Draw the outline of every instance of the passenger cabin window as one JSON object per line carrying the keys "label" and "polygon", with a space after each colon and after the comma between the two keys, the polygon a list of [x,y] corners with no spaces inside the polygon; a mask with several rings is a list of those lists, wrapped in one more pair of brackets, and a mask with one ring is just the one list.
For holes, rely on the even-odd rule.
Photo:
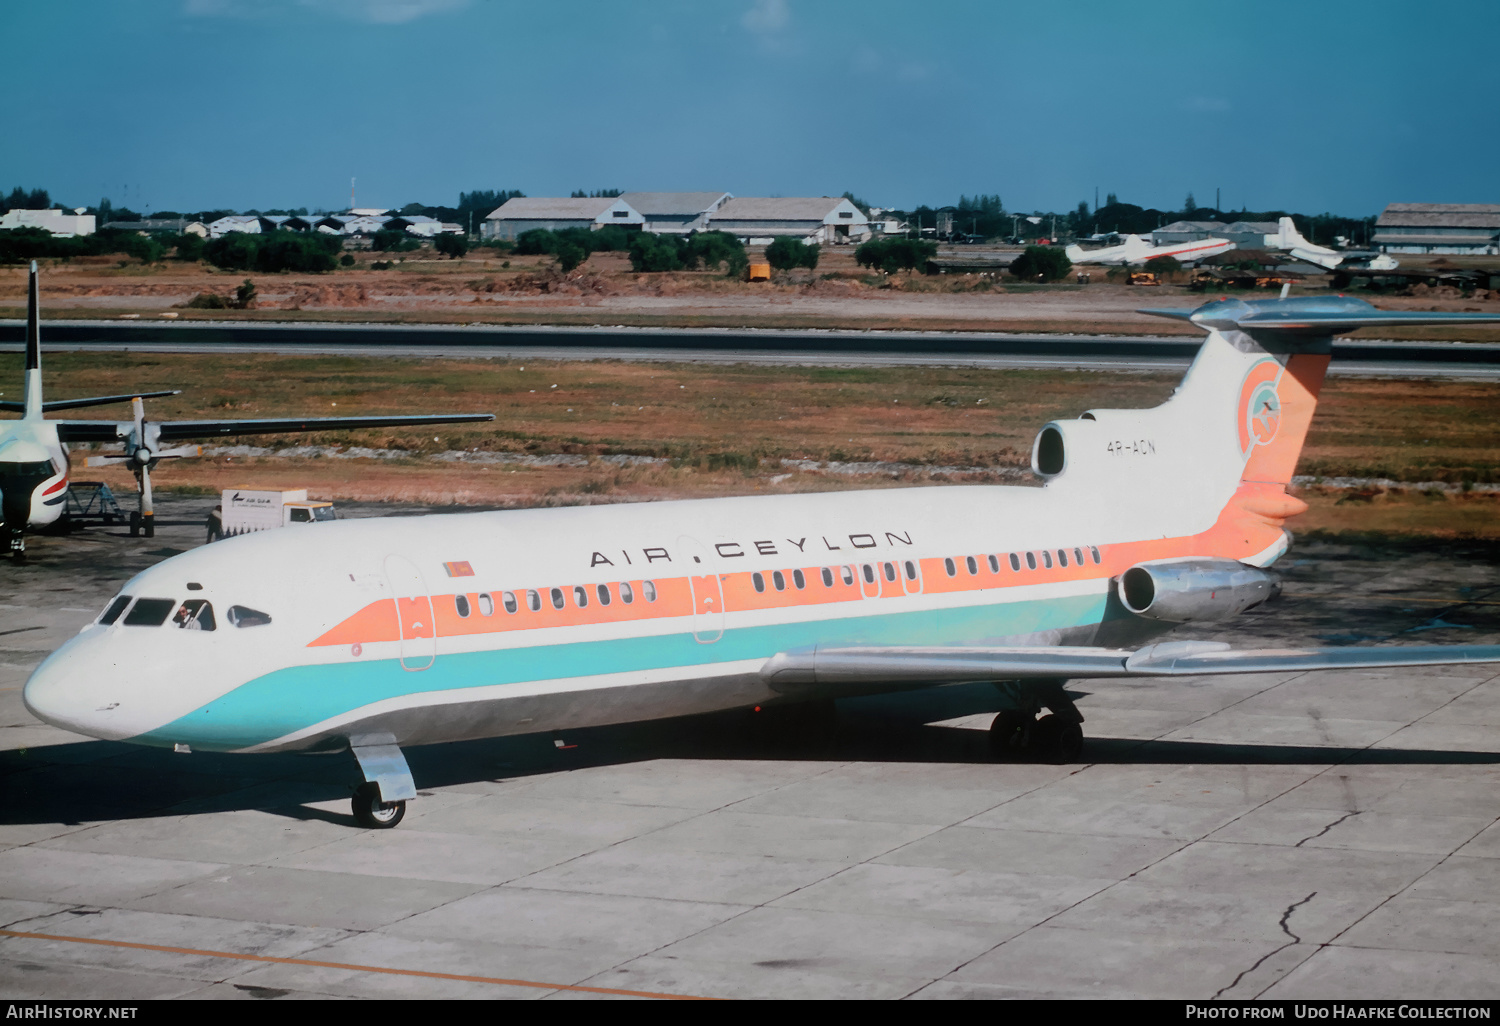
{"label": "passenger cabin window", "polygon": [[977,561],[974,556],[966,557],[966,568],[970,576],[978,575],[978,566]]}
{"label": "passenger cabin window", "polygon": [[508,614],[513,614],[517,612],[518,608],[518,604],[516,596],[513,592],[507,591],[502,593],[501,599],[503,607]]}
{"label": "passenger cabin window", "polygon": [[805,573],[800,569],[793,570],[793,583],[798,590],[805,589],[806,583]]}
{"label": "passenger cabin window", "polygon": [[227,610],[227,618],[232,625],[238,628],[254,627],[271,623],[272,619],[269,614],[244,606],[234,605]]}
{"label": "passenger cabin window", "polygon": [[461,618],[466,618],[470,616],[471,610],[470,603],[466,595],[459,594],[455,596],[455,607],[458,614]]}
{"label": "passenger cabin window", "polygon": [[494,605],[492,597],[489,593],[480,593],[478,596],[478,606],[480,614],[487,617],[493,615],[494,611]]}
{"label": "passenger cabin window", "polygon": [[203,599],[186,599],[173,616],[173,623],[180,628],[192,630],[213,631],[216,627],[213,611],[210,603]]}
{"label": "passenger cabin window", "polygon": [[533,612],[541,610],[541,599],[538,591],[533,589],[526,592],[526,596],[528,608]]}
{"label": "passenger cabin window", "polygon": [[991,573],[1000,573],[1000,563],[998,557],[991,553],[988,557],[988,562]]}
{"label": "passenger cabin window", "polygon": [[822,580],[825,587],[830,588],[834,586],[834,575],[830,568],[824,567],[821,571]]}
{"label": "passenger cabin window", "polygon": [[634,597],[634,593],[631,585],[627,582],[622,582],[619,586],[621,600],[626,604],[632,604]]}
{"label": "passenger cabin window", "polygon": [[173,598],[139,598],[125,616],[124,622],[125,626],[160,626],[172,612],[177,603]]}
{"label": "passenger cabin window", "polygon": [[1028,569],[1033,570],[1037,569],[1037,560],[1034,552],[1027,552],[1025,555],[1026,562]]}
{"label": "passenger cabin window", "polygon": [[944,558],[944,567],[948,576],[952,577],[956,576],[956,564],[952,558]]}
{"label": "passenger cabin window", "polygon": [[785,590],[786,585],[785,578],[782,572],[778,570],[773,572],[772,577],[772,581],[774,586],[777,591]]}
{"label": "passenger cabin window", "polygon": [[98,623],[106,626],[114,624],[132,600],[132,596],[126,595],[119,595],[109,604],[99,618]]}
{"label": "passenger cabin window", "polygon": [[870,564],[862,564],[862,570],[863,576],[866,583],[874,583],[876,579],[874,567]]}
{"label": "passenger cabin window", "polygon": [[841,578],[846,586],[852,586],[855,582],[855,575],[852,566],[845,565],[840,568],[841,572]]}
{"label": "passenger cabin window", "polygon": [[604,584],[600,584],[596,586],[597,597],[602,606],[606,606],[611,603],[612,597],[608,585]]}
{"label": "passenger cabin window", "polygon": [[579,608],[586,608],[589,603],[589,599],[587,589],[582,586],[574,586],[573,591],[575,605]]}
{"label": "passenger cabin window", "polygon": [[1060,567],[1068,567],[1068,558],[1066,550],[1060,549],[1057,554]]}
{"label": "passenger cabin window", "polygon": [[1101,561],[1099,549],[1091,546],[1090,551],[1094,564],[1098,565]]}
{"label": "passenger cabin window", "polygon": [[1020,561],[1016,553],[1010,553],[1008,559],[1012,571],[1020,571]]}
{"label": "passenger cabin window", "polygon": [[550,596],[552,604],[554,608],[560,610],[564,608],[564,596],[561,589],[555,587],[550,590]]}
{"label": "passenger cabin window", "polygon": [[1053,564],[1052,558],[1050,552],[1044,550],[1042,554],[1045,568],[1050,569],[1052,568]]}
{"label": "passenger cabin window", "polygon": [[762,573],[755,571],[752,575],[752,583],[755,589],[759,593],[765,592],[765,582]]}
{"label": "passenger cabin window", "polygon": [[904,567],[907,579],[911,581],[916,580],[917,576],[916,566],[913,561],[909,560],[904,562]]}
{"label": "passenger cabin window", "polygon": [[884,575],[887,581],[892,582],[896,581],[897,577],[896,571],[893,563],[889,562],[884,562],[883,567]]}
{"label": "passenger cabin window", "polygon": [[642,588],[643,594],[647,602],[655,602],[657,599],[657,589],[652,581],[647,580],[642,582]]}

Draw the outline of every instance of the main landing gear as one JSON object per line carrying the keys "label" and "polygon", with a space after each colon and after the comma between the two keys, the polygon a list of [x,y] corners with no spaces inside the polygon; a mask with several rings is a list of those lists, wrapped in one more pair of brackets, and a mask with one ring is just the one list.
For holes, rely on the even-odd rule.
{"label": "main landing gear", "polygon": [[407,801],[417,796],[410,770],[402,753],[391,734],[352,735],[348,742],[366,780],[354,792],[352,800],[353,815],[360,825],[372,829],[391,829],[404,819]]}
{"label": "main landing gear", "polygon": [[[989,738],[992,751],[999,758],[1066,764],[1080,761],[1085,743],[1081,725],[1084,719],[1063,689],[1064,680],[994,682],[996,687],[1012,707],[1001,711],[992,722]],[[1044,707],[1048,712],[1039,716]]]}

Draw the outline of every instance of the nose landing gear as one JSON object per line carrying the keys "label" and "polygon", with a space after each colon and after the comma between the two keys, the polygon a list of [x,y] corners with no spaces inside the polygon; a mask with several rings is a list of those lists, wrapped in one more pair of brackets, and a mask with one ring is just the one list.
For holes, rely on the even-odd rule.
{"label": "nose landing gear", "polygon": [[402,753],[393,736],[387,733],[351,736],[348,741],[366,781],[355,790],[352,800],[352,811],[357,822],[362,826],[374,829],[394,828],[404,817],[407,800],[417,796],[410,770]]}
{"label": "nose landing gear", "polygon": [[386,802],[382,800],[379,785],[373,782],[365,782],[355,790],[352,801],[352,808],[355,819],[361,826],[374,829],[387,829],[395,827],[405,817],[406,801]]}

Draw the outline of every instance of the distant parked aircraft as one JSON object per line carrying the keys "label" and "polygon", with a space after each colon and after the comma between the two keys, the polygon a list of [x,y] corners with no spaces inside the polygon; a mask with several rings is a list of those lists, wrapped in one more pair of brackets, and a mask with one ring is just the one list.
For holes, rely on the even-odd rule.
{"label": "distant parked aircraft", "polygon": [[1101,249],[1087,251],[1076,245],[1068,246],[1065,251],[1070,261],[1075,264],[1127,265],[1140,265],[1155,257],[1173,257],[1184,263],[1191,263],[1235,249],[1235,244],[1227,240],[1212,237],[1168,246],[1154,246],[1137,235],[1127,235],[1122,245]]}
{"label": "distant parked aircraft", "polygon": [[[1278,223],[1279,231],[1273,248],[1290,253],[1293,257],[1330,270],[1357,267],[1370,270],[1394,270],[1399,266],[1399,262],[1386,254],[1361,253],[1345,251],[1341,252],[1317,245],[1304,238],[1297,229],[1291,217],[1281,217]],[[1267,236],[1268,243],[1274,237]]]}
{"label": "distant parked aircraft", "polygon": [[[149,422],[145,418],[142,399],[179,394],[167,391],[43,402],[40,360],[38,267],[33,261],[30,274],[23,402],[0,401],[0,410],[21,413],[21,420],[0,421],[0,551],[7,551],[17,560],[24,558],[24,531],[52,525],[62,517],[68,486],[67,442],[121,442],[122,453],[88,457],[89,465],[123,461],[138,479],[139,509],[132,516],[132,534],[140,531],[149,537],[154,533],[150,472],[161,460],[200,454],[197,445],[169,447],[162,443],[210,437],[494,420],[493,414],[462,414],[250,420]],[[46,420],[47,412],[125,402],[133,403],[132,420]]]}

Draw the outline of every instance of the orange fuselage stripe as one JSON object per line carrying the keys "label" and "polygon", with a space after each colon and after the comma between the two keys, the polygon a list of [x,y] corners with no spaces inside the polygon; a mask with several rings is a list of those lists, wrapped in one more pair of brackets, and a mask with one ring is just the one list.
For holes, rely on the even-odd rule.
{"label": "orange fuselage stripe", "polygon": [[[1245,480],[1212,527],[1200,534],[1098,546],[1102,561],[1096,565],[1087,546],[1080,566],[1073,546],[1060,550],[1068,556],[1065,567],[1057,549],[1049,550],[1053,565],[1047,568],[1038,549],[1036,570],[1028,569],[1023,559],[1021,571],[1010,570],[1009,553],[999,553],[1000,572],[990,571],[987,554],[976,555],[977,574],[968,574],[965,556],[954,556],[956,575],[948,576],[944,557],[912,558],[919,578],[907,579],[904,558],[874,560],[875,583],[864,581],[865,562],[833,565],[834,585],[823,584],[822,566],[802,567],[805,588],[795,588],[793,568],[782,569],[784,589],[775,589],[773,571],[740,571],[724,574],[688,578],[656,578],[657,601],[645,601],[642,580],[630,581],[636,599],[628,604],[621,600],[618,585],[611,584],[611,604],[599,603],[596,583],[561,586],[563,609],[553,608],[550,586],[535,589],[543,599],[540,611],[528,608],[525,589],[515,590],[517,613],[504,612],[500,590],[490,591],[493,612],[487,616],[479,612],[479,591],[466,593],[471,615],[460,617],[453,594],[431,596],[430,612],[427,598],[375,600],[309,644],[309,648],[398,641],[403,637],[461,637],[557,627],[643,621],[717,611],[738,612],[847,603],[920,594],[966,593],[1036,584],[1112,578],[1144,560],[1194,556],[1245,557],[1264,551],[1277,541],[1285,518],[1307,508],[1276,481]],[[575,602],[575,587],[583,587],[589,601],[582,609]],[[853,567],[855,583],[845,584],[841,567]],[[757,592],[752,580],[759,572],[765,589]],[[885,573],[889,563],[896,579]]]}

